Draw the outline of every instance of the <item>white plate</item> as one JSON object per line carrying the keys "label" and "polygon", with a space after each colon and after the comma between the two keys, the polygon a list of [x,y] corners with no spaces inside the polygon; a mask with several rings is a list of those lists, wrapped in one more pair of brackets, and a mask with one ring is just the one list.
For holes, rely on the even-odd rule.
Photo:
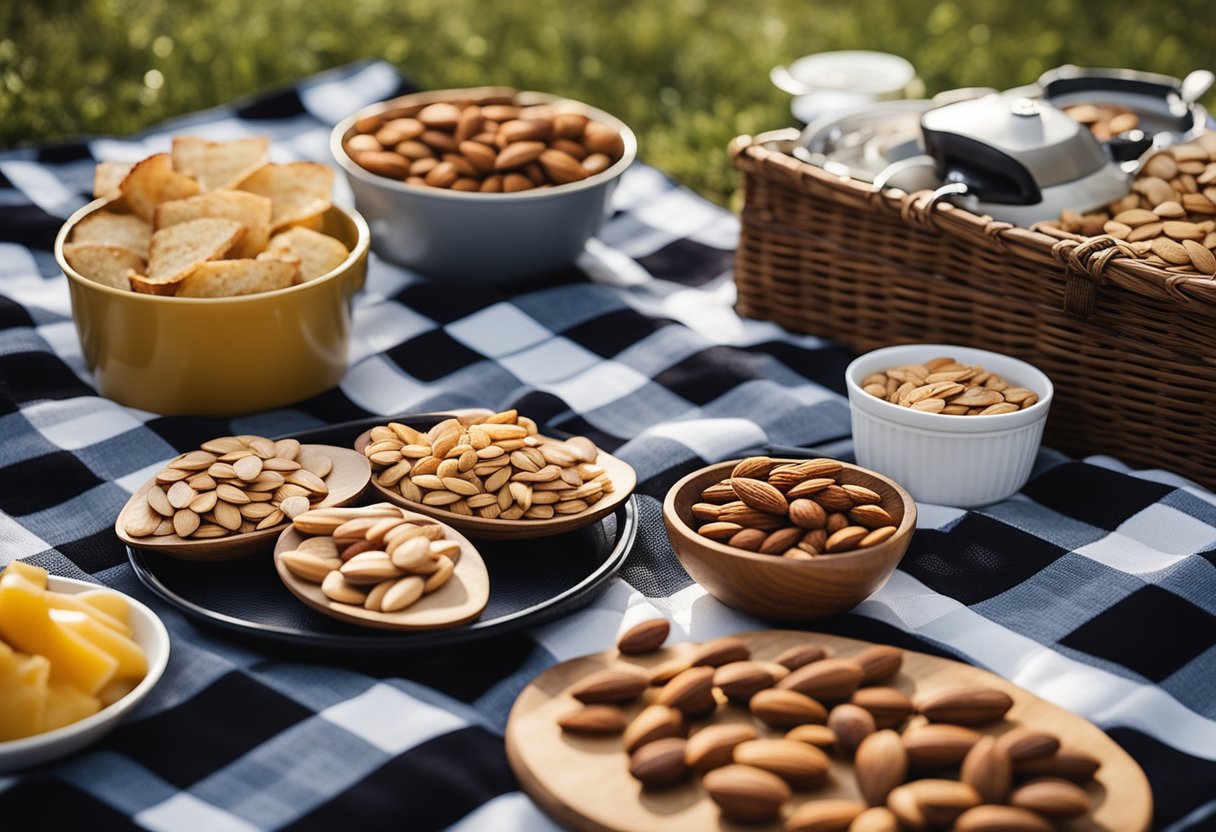
{"label": "white plate", "polygon": [[[158,617],[145,605],[125,594],[120,593],[130,607],[130,623],[134,639],[147,654],[148,672],[142,681],[126,696],[92,716],[52,731],[16,740],[0,742],[0,774],[13,772],[47,762],[77,751],[98,740],[115,727],[129,711],[144,699],[161,678],[169,657],[170,643],[168,632]],[[88,590],[109,589],[98,584],[51,575],[48,579],[48,589],[67,594],[77,594]]]}

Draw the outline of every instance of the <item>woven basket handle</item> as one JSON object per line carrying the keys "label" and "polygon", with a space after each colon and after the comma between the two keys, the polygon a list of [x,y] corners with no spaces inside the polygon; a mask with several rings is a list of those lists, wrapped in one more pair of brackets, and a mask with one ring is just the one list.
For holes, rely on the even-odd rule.
{"label": "woven basket handle", "polygon": [[1052,247],[1052,255],[1065,266],[1065,281],[1063,307],[1065,312],[1072,317],[1086,319],[1093,315],[1098,289],[1107,282],[1104,271],[1108,263],[1113,259],[1127,256],[1114,237],[1103,235],[1079,243],[1072,240],[1061,240]]}

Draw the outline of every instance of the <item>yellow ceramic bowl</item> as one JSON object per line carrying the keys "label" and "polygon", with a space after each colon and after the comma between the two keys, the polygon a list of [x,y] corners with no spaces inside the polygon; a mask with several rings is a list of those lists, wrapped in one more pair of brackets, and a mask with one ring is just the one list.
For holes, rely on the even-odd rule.
{"label": "yellow ceramic bowl", "polygon": [[62,253],[76,223],[107,204],[99,199],[77,211],[60,230],[53,248],[58,264],[68,278],[73,316],[88,367],[92,370],[101,394],[122,404],[166,415],[236,415],[288,405],[335,387],[347,369],[352,298],[365,282],[370,233],[361,215],[333,207],[324,215],[322,231],[342,241],[352,251],[346,262],[328,274],[290,288],[242,297],[197,299],[154,296],[114,289],[83,277],[68,265]]}

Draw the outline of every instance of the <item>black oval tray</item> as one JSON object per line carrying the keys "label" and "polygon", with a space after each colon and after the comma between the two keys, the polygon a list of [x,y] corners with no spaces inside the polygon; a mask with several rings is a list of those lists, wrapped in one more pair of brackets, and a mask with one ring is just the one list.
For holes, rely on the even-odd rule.
{"label": "black oval tray", "polygon": [[[265,553],[233,561],[195,562],[176,559],[157,552],[128,548],[128,559],[141,583],[197,623],[266,645],[319,654],[388,653],[470,642],[506,634],[543,623],[584,606],[622,566],[636,538],[638,506],[632,495],[616,512],[591,525],[563,535],[520,541],[473,540],[483,557],[491,579],[488,605],[478,620],[459,627],[426,631],[396,632],[357,627],[325,616],[300,603],[283,585],[274,567],[271,544]],[[373,418],[292,434],[302,441],[350,445],[362,431],[386,421],[386,416]],[[410,414],[395,419],[423,429],[444,418],[446,414]]]}
{"label": "black oval tray", "polygon": [[460,643],[505,634],[543,623],[584,606],[621,567],[635,540],[637,508],[632,496],[617,512],[592,525],[564,535],[525,541],[475,541],[489,572],[491,589],[487,606],[480,619],[461,627],[405,633],[361,628],[329,618],[300,603],[283,585],[275,569],[271,552],[243,559],[210,563],[179,560],[154,552],[128,548],[128,558],[140,582],[196,622],[258,641],[325,652],[334,650],[368,652],[399,651]]}

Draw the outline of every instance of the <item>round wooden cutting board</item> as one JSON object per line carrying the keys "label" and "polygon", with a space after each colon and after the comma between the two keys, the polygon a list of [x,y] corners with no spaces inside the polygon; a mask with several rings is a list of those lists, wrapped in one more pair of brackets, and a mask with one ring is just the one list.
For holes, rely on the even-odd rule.
{"label": "round wooden cutting board", "polygon": [[[613,650],[560,663],[538,675],[517,697],[506,730],[506,746],[510,764],[525,791],[555,819],[570,829],[587,832],[704,832],[708,830],[779,832],[782,822],[746,826],[721,819],[718,809],[692,776],[673,788],[645,791],[630,775],[620,736],[596,737],[563,733],[556,721],[581,706],[565,691],[588,674],[622,661],[648,670],[691,651],[695,644],[678,644],[644,656],[623,656]],[[1104,830],[1111,832],[1142,832],[1150,826],[1153,800],[1146,777],[1135,761],[1101,730],[1083,718],[1047,702],[989,672],[949,660],[907,650],[899,675],[883,683],[914,697],[943,688],[980,683],[1007,691],[1016,703],[1003,721],[975,730],[997,735],[1024,724],[1053,733],[1067,746],[1090,753],[1103,762],[1093,781],[1087,787],[1094,809],[1090,816],[1067,824],[1069,831]],[[822,644],[834,655],[846,656],[872,645],[868,642],[822,634],[793,631],[766,630],[738,634],[750,646],[753,659],[771,659],[787,648],[806,642]],[[824,788],[799,792],[785,806],[783,817],[805,803],[824,798],[860,799],[851,765],[832,756],[832,776]],[[727,704],[714,721],[752,722],[743,708]],[[625,708],[630,719],[653,697],[654,689]],[[762,736],[781,736],[756,722]]]}

